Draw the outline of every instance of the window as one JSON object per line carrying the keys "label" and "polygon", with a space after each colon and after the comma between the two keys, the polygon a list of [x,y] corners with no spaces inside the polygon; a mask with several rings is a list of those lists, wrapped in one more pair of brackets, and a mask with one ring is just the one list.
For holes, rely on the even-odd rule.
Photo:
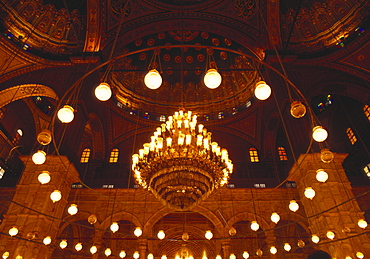
{"label": "window", "polygon": [[250,158],[251,162],[259,162],[258,154],[258,150],[257,152],[256,148],[250,148],[249,150]]}
{"label": "window", "polygon": [[108,185],[106,184],[101,187],[103,188],[114,188],[114,185],[110,184]]}
{"label": "window", "polygon": [[255,186],[253,187],[258,188],[266,188],[266,184],[262,183],[257,183],[253,185]]}
{"label": "window", "polygon": [[116,148],[112,149],[112,150],[110,154],[109,163],[116,163],[118,162],[119,150]]}
{"label": "window", "polygon": [[368,178],[370,179],[370,162],[368,165],[364,167],[364,171]]}
{"label": "window", "polygon": [[219,112],[218,115],[218,119],[223,119],[225,117],[224,112]]}
{"label": "window", "polygon": [[364,113],[368,120],[370,121],[370,106],[369,105],[365,105],[363,108]]}
{"label": "window", "polygon": [[13,145],[17,145],[19,142],[23,134],[23,131],[20,129],[18,129],[12,141]]}
{"label": "window", "polygon": [[357,139],[354,133],[351,128],[347,128],[346,132],[347,136],[353,146],[356,142],[357,140]]}
{"label": "window", "polygon": [[82,152],[81,156],[80,163],[88,163],[91,151],[89,148],[85,148]]}
{"label": "window", "polygon": [[5,169],[0,166],[0,179],[2,179],[5,173]]}
{"label": "window", "polygon": [[286,161],[288,160],[286,152],[284,147],[278,147],[278,153],[280,161]]}

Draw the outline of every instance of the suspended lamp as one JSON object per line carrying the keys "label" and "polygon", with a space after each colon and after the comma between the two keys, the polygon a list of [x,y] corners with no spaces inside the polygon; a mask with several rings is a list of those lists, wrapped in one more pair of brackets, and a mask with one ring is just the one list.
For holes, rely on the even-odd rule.
{"label": "suspended lamp", "polygon": [[320,239],[317,235],[313,234],[315,235],[312,235],[311,239],[313,243],[317,243],[316,244],[320,241]]}
{"label": "suspended lamp", "polygon": [[298,247],[303,248],[305,246],[305,242],[301,239],[300,240],[299,239],[297,243]]}
{"label": "suspended lamp", "polygon": [[61,249],[65,249],[67,246],[68,245],[67,240],[63,239],[59,244],[59,245]]}
{"label": "suspended lamp", "polygon": [[182,240],[184,241],[188,241],[189,239],[189,234],[186,232],[182,234]]}
{"label": "suspended lamp", "polygon": [[273,212],[271,216],[271,221],[275,223],[276,224],[280,221],[280,217],[278,213],[274,212]]}
{"label": "suspended lamp", "polygon": [[3,259],[7,259],[9,257],[10,253],[7,251],[3,253],[2,257]]}
{"label": "suspended lamp", "polygon": [[231,253],[229,257],[229,259],[236,259],[236,258],[235,254]]}
{"label": "suspended lamp", "polygon": [[[188,259],[194,259],[194,257],[193,256],[189,256]],[[167,259],[167,257],[166,255],[164,259]]]}
{"label": "suspended lamp", "polygon": [[95,88],[95,95],[98,100],[102,101],[106,101],[110,99],[112,95],[112,91],[108,83],[102,82]]}
{"label": "suspended lamp", "polygon": [[37,136],[37,140],[39,144],[43,145],[47,145],[50,144],[50,143],[52,139],[51,131],[49,130],[42,130]]}
{"label": "suspended lamp", "polygon": [[36,233],[34,232],[29,232],[26,237],[27,237],[28,240],[32,240],[36,237]]}
{"label": "suspended lamp", "polygon": [[50,173],[47,171],[42,171],[42,173],[40,173],[38,177],[38,181],[42,184],[46,184],[50,182],[51,178]]}
{"label": "suspended lamp", "polygon": [[213,235],[212,231],[211,230],[207,230],[205,234],[205,238],[209,240],[212,239]]}
{"label": "suspended lamp", "polygon": [[289,205],[289,209],[294,212],[295,212],[299,209],[299,205],[298,204],[295,200],[291,200]]}
{"label": "suspended lamp", "polygon": [[246,251],[243,252],[243,257],[244,259],[248,259],[250,255],[248,255],[250,254]]}
{"label": "suspended lamp", "polygon": [[214,258],[217,259],[222,259],[221,255],[218,255]]}
{"label": "suspended lamp", "polygon": [[144,80],[145,85],[150,89],[154,90],[159,88],[161,86],[162,82],[162,78],[160,74],[156,69],[152,69],[145,75]]}
{"label": "suspended lamp", "polygon": [[165,234],[163,230],[159,230],[157,234],[157,237],[162,240],[163,239],[165,238]]}
{"label": "suspended lamp", "polygon": [[112,253],[110,248],[106,248],[104,253],[108,258],[111,254]]}
{"label": "suspended lamp", "polygon": [[19,232],[17,227],[13,227],[8,231],[10,232],[8,232],[10,236],[16,236],[18,233]]}
{"label": "suspended lamp", "polygon": [[215,69],[209,69],[206,73],[204,77],[204,82],[206,86],[210,89],[215,89],[219,87],[222,81],[222,78],[218,71]]}
{"label": "suspended lamp", "polygon": [[321,151],[321,155],[320,155],[322,162],[326,163],[330,163],[334,158],[334,154],[328,149],[322,149]]}
{"label": "suspended lamp", "polygon": [[[204,254],[202,257],[202,259],[208,259],[206,255]],[[235,259],[236,259],[236,258],[235,257]]]}
{"label": "suspended lamp", "polygon": [[365,229],[366,228],[368,224],[366,220],[362,219],[361,219],[359,220],[358,221],[358,226],[361,228]]}
{"label": "suspended lamp", "polygon": [[134,235],[137,237],[140,237],[142,235],[142,231],[140,227],[136,227],[134,231]]}
{"label": "suspended lamp", "polygon": [[291,115],[295,118],[302,118],[306,113],[306,108],[304,104],[303,104],[299,101],[294,101],[291,103],[291,107],[290,111]]}
{"label": "suspended lamp", "polygon": [[265,81],[260,81],[256,83],[256,87],[254,93],[257,99],[261,100],[265,100],[269,98],[271,94],[271,89],[269,85],[267,85]]}
{"label": "suspended lamp", "polygon": [[90,251],[91,254],[95,254],[97,252],[97,248],[94,244],[94,246],[91,246]]}
{"label": "suspended lamp", "polygon": [[154,255],[151,253],[150,252],[147,256],[147,259],[154,259]]}
{"label": "suspended lamp", "polygon": [[97,222],[97,218],[96,215],[92,214],[88,217],[88,222],[92,225],[96,223]]}
{"label": "suspended lamp", "polygon": [[117,222],[113,222],[110,227],[110,230],[114,233],[118,231],[119,230],[119,226]]}
{"label": "suspended lamp", "polygon": [[335,233],[332,231],[327,231],[326,235],[330,240],[331,238],[331,240],[335,238]]}
{"label": "suspended lamp", "polygon": [[305,190],[304,194],[306,198],[310,199],[312,200],[315,196],[315,191],[311,188],[313,187],[306,187]]}
{"label": "suspended lamp", "polygon": [[316,179],[320,182],[326,182],[328,179],[328,173],[323,169],[318,169],[316,172]]}
{"label": "suspended lamp", "polygon": [[253,231],[257,231],[259,229],[259,225],[256,221],[252,221],[251,224],[251,228]]}
{"label": "suspended lamp", "polygon": [[322,142],[326,140],[328,136],[328,132],[321,126],[317,126],[313,128],[312,135],[313,139],[317,142]]}
{"label": "suspended lamp", "polygon": [[364,258],[364,254],[361,252],[357,252],[356,255],[356,257],[361,259]]}
{"label": "suspended lamp", "polygon": [[40,165],[44,163],[46,160],[46,153],[44,151],[40,150],[37,151],[37,152],[32,155],[32,160],[36,165]]}
{"label": "suspended lamp", "polygon": [[289,243],[285,243],[284,246],[284,250],[288,252],[291,250],[291,245]]}
{"label": "suspended lamp", "polygon": [[345,259],[352,259],[352,257],[350,256],[346,256]]}
{"label": "suspended lamp", "polygon": [[77,214],[78,210],[78,208],[76,204],[71,204],[69,208],[68,207],[68,212],[70,215],[74,215]]}
{"label": "suspended lamp", "polygon": [[75,250],[78,251],[82,250],[82,242],[81,244],[80,242],[75,245]]}
{"label": "suspended lamp", "polygon": [[270,253],[272,254],[276,254],[277,252],[277,248],[275,246],[271,246],[270,249]]}
{"label": "suspended lamp", "polygon": [[235,236],[237,232],[235,228],[234,227],[230,227],[229,231],[229,235],[231,236]]}
{"label": "suspended lamp", "polygon": [[63,123],[70,123],[74,118],[74,110],[71,106],[67,105],[64,105],[63,108],[60,109],[57,114],[59,120]]}
{"label": "suspended lamp", "polygon": [[138,259],[140,256],[138,251],[135,251],[133,255],[133,257],[134,259]]}
{"label": "suspended lamp", "polygon": [[51,244],[51,240],[52,241],[50,236],[46,236],[43,240],[43,242],[46,246],[47,245]]}
{"label": "suspended lamp", "polygon": [[260,257],[263,255],[263,251],[261,249],[257,249],[256,251],[256,255]]}
{"label": "suspended lamp", "polygon": [[122,258],[126,257],[126,252],[123,250],[121,250],[120,254],[119,252],[119,257]]}
{"label": "suspended lamp", "polygon": [[[167,259],[167,256],[166,255],[162,255],[161,258],[162,259]],[[187,258],[190,259],[190,258],[191,257]]]}
{"label": "suspended lamp", "polygon": [[60,191],[59,190],[55,190],[50,194],[50,198],[54,203],[60,201],[62,197],[62,195]]}
{"label": "suspended lamp", "polygon": [[[176,254],[175,259],[181,259],[181,258],[178,254],[177,256]],[[217,256],[216,255],[216,257],[217,257]]]}
{"label": "suspended lamp", "polygon": [[19,255],[17,255],[15,259],[23,259],[23,256]]}

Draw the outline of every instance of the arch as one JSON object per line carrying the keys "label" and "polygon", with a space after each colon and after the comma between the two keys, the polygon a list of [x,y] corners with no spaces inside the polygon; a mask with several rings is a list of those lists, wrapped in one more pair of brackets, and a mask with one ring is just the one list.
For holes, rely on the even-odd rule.
{"label": "arch", "polygon": [[8,88],[1,91],[0,92],[0,109],[11,102],[28,97],[37,96],[43,96],[58,100],[58,97],[54,90],[47,86],[38,84],[22,84],[24,85],[19,85]]}
{"label": "arch", "polygon": [[[244,220],[251,221],[256,220],[262,229],[266,230],[271,228],[271,227],[267,220],[259,215],[254,213],[246,212],[243,212],[236,214],[228,220],[228,226],[231,226],[240,221],[246,221]],[[274,236],[268,233],[274,233],[274,231],[272,230],[270,231],[266,231],[266,237],[269,236]],[[228,231],[227,229],[226,233]]]}
{"label": "arch", "polygon": [[[104,230],[108,228],[111,224],[112,222],[116,222],[121,220],[125,220],[133,223],[135,226],[140,227],[143,229],[142,223],[140,221],[134,214],[128,212],[122,211],[118,212],[113,214],[114,215],[109,215],[109,216],[102,220],[101,224],[99,225],[100,229]],[[142,233],[145,234],[145,232]]]}

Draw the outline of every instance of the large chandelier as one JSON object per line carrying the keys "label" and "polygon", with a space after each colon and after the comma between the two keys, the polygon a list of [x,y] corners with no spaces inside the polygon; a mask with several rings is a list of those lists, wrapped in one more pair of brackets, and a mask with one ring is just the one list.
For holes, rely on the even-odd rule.
{"label": "large chandelier", "polygon": [[139,153],[132,156],[132,168],[136,182],[142,187],[149,190],[166,206],[177,211],[185,211],[190,209],[209,196],[212,191],[227,184],[229,177],[233,170],[233,165],[231,160],[229,159],[227,150],[219,146],[217,142],[212,142],[212,133],[207,131],[202,124],[197,124],[197,115],[192,115],[191,111],[186,112],[180,111],[171,116],[155,131],[150,143],[145,143]]}

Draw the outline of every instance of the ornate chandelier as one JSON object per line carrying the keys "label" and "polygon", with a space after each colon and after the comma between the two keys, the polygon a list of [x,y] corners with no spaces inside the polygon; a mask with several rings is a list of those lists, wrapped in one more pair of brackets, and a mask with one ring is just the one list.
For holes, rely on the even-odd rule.
{"label": "ornate chandelier", "polygon": [[150,143],[145,143],[139,153],[132,156],[132,168],[136,182],[142,187],[149,190],[166,206],[177,211],[185,211],[190,209],[209,196],[212,191],[227,184],[229,177],[233,170],[233,165],[231,160],[229,159],[227,150],[223,148],[221,149],[217,142],[212,142],[212,133],[207,131],[202,124],[197,124],[197,115],[192,115],[191,111],[186,112],[180,111],[171,116],[155,131]]}

